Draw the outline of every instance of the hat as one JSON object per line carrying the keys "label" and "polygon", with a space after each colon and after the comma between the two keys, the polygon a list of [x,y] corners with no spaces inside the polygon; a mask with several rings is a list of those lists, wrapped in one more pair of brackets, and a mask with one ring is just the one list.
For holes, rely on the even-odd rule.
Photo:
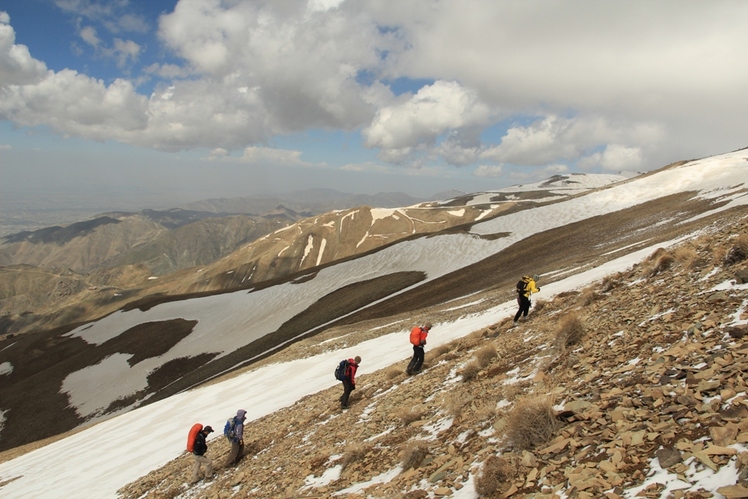
{"label": "hat", "polygon": [[539,275],[535,274],[534,273],[533,277],[532,277],[534,281],[538,281],[539,279]]}
{"label": "hat", "polygon": [[430,329],[432,328],[432,324],[429,322],[427,322],[422,326],[426,329]]}
{"label": "hat", "polygon": [[361,358],[360,356],[356,356],[354,359],[354,362],[355,360],[356,364],[359,364],[361,362]]}
{"label": "hat", "polygon": [[203,432],[210,433],[212,433],[214,431],[211,426],[206,426],[203,428]]}

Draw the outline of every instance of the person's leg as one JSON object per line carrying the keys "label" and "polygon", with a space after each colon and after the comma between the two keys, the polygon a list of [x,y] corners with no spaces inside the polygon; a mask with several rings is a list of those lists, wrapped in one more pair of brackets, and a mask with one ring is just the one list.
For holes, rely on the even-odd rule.
{"label": "person's leg", "polygon": [[236,462],[239,452],[239,442],[232,442],[230,451],[225,464],[226,467],[231,466]]}
{"label": "person's leg", "polygon": [[205,456],[201,456],[203,459],[203,463],[205,466],[205,478],[208,479],[212,477],[213,476],[213,472],[212,461],[211,459]]}
{"label": "person's leg", "polygon": [[413,372],[418,372],[420,371],[423,364],[425,355],[424,348],[422,347],[416,347],[415,356],[416,354],[416,362],[413,368]]}
{"label": "person's leg", "polygon": [[516,323],[519,319],[522,312],[523,303],[522,302],[522,297],[520,294],[517,299],[518,307],[518,309],[514,317],[514,322]]}
{"label": "person's leg", "polygon": [[199,479],[199,472],[201,464],[199,458],[201,457],[193,454],[193,458],[192,479],[192,483],[196,483]]}
{"label": "person's leg", "polygon": [[418,356],[418,349],[419,347],[414,345],[413,348],[414,351],[413,356],[406,370],[407,374],[413,374],[415,366],[417,362]]}
{"label": "person's leg", "polygon": [[529,299],[530,298],[524,297],[523,300],[522,307],[523,313],[523,317],[527,317],[531,303]]}
{"label": "person's leg", "polygon": [[343,397],[342,395],[341,402],[341,406],[342,408],[346,408],[348,406],[350,393],[352,392],[353,385],[348,381],[344,379],[343,383],[344,389]]}

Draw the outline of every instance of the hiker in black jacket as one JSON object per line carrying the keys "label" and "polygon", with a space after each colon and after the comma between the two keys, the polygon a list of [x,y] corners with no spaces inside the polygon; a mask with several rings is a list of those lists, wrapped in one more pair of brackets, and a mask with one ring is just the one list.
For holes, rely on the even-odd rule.
{"label": "hiker in black jacket", "polygon": [[198,432],[195,438],[193,449],[194,464],[193,466],[192,483],[198,482],[200,478],[200,469],[204,464],[205,468],[204,476],[207,479],[211,478],[213,473],[212,466],[212,462],[205,454],[208,448],[206,438],[213,430],[211,426],[205,426],[202,431]]}

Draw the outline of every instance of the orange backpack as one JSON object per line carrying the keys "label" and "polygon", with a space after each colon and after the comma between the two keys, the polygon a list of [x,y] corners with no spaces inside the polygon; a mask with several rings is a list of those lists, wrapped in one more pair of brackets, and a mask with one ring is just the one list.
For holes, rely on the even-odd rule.
{"label": "orange backpack", "polygon": [[195,440],[198,433],[203,430],[203,425],[199,423],[195,423],[191,428],[188,435],[187,446],[186,448],[188,452],[193,452]]}

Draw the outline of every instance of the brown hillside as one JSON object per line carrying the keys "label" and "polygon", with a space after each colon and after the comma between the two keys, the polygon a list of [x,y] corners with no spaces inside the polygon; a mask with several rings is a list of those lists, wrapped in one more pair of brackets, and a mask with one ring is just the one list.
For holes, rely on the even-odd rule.
{"label": "brown hillside", "polygon": [[[748,454],[727,446],[748,442],[748,362],[748,328],[730,324],[748,320],[746,289],[715,289],[718,284],[737,279],[748,281],[748,221],[743,210],[723,214],[696,237],[675,248],[658,250],[644,262],[579,291],[536,302],[528,320],[513,328],[510,319],[428,352],[425,372],[415,377],[406,377],[402,364],[360,377],[351,408],[342,413],[337,405],[338,387],[309,396],[285,409],[248,424],[246,457],[236,468],[224,469],[221,464],[228,450],[224,438],[213,439],[208,454],[218,466],[214,479],[189,486],[190,456],[183,455],[119,491],[124,498],[159,497],[251,498],[344,497],[410,498],[447,497],[465,487],[474,487],[482,497],[552,498],[559,497],[619,499],[625,490],[643,484],[653,462],[688,482],[696,471],[736,467],[740,477],[737,483],[718,492],[728,498],[747,497]],[[346,342],[365,339],[378,321],[335,329],[298,343],[268,360],[276,362],[335,346],[321,342],[347,332]],[[474,311],[469,307],[450,311],[424,310],[387,319],[418,321],[427,317],[437,324]],[[669,496],[679,498],[713,497],[711,491],[676,491]],[[638,496],[659,498],[663,487],[653,483]],[[492,290],[469,298],[504,299],[501,291]]]}

